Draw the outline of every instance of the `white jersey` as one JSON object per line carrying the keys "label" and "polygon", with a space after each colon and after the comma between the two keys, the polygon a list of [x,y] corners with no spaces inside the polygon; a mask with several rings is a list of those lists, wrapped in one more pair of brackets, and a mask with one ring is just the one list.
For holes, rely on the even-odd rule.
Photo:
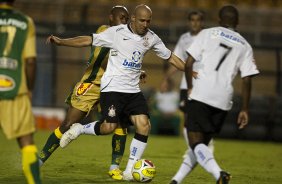
{"label": "white jersey", "polygon": [[248,42],[238,33],[232,30],[222,27],[211,28],[202,30],[197,36],[192,44],[187,50],[188,53],[196,60],[197,60],[203,64],[203,68],[198,71],[198,78],[193,81],[193,87],[190,98],[194,99],[223,110],[230,110],[232,106],[233,87],[232,82],[239,70],[242,78],[248,76],[254,75],[259,73],[255,64],[252,49]]}
{"label": "white jersey", "polygon": [[117,25],[109,28],[103,32],[98,34],[93,34],[93,45],[95,46],[106,47],[110,48],[109,58],[106,70],[101,80],[101,91],[104,92],[115,91],[113,92],[135,93],[140,92],[139,81],[139,77],[140,77],[143,58],[147,51],[151,49],[155,51],[157,55],[163,59],[169,59],[171,55],[171,51],[167,48],[159,37],[155,33],[150,30],[143,36],[138,35],[133,33],[129,26],[130,25]]}
{"label": "white jersey", "polygon": [[[191,33],[189,32],[182,34],[179,39],[176,45],[174,50],[174,54],[179,57],[182,61],[186,61],[188,57],[187,48],[189,48],[193,41],[196,36],[197,35],[191,35]],[[187,89],[187,83],[185,78],[185,74],[183,72],[180,85],[180,89]],[[201,67],[199,62],[195,62],[193,66],[193,71],[196,71]]]}

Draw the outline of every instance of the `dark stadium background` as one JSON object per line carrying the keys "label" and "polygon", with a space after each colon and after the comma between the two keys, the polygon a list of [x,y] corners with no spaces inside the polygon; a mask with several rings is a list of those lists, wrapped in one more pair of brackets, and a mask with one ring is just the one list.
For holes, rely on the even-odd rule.
{"label": "dark stadium background", "polygon": [[[88,48],[79,49],[46,45],[45,41],[48,35],[53,34],[62,37],[70,37],[80,35],[91,34],[102,24],[107,24],[108,14],[111,7],[118,4],[126,6],[131,13],[137,4],[144,3],[150,6],[153,12],[153,17],[151,29],[158,34],[169,47],[173,49],[179,36],[186,31],[186,21],[187,11],[198,9],[205,11],[205,25],[208,27],[217,25],[217,11],[222,5],[229,4],[233,4],[238,7],[240,14],[240,22],[238,31],[253,45],[256,62],[261,73],[253,81],[253,86],[252,97],[250,107],[250,113],[251,117],[249,126],[243,131],[236,130],[236,119],[240,106],[240,101],[238,97],[240,93],[240,80],[236,79],[234,84],[235,88],[234,106],[219,137],[228,138],[276,141],[282,141],[282,66],[281,62],[282,46],[282,0],[164,0],[160,1],[154,0],[138,0],[134,1],[128,0],[119,0],[115,1],[105,0],[59,0],[55,1],[39,0],[35,1],[29,0],[18,0],[15,4],[17,8],[31,16],[35,20],[37,31],[38,70],[37,75],[36,87],[33,98],[33,107],[65,108],[64,100],[74,85],[80,78],[83,74],[90,51]],[[148,74],[148,79],[146,84],[141,86],[148,96],[159,87],[159,82],[162,78],[164,63],[153,54],[149,52],[142,67]],[[176,76],[175,80],[178,84],[180,80],[180,76]]]}

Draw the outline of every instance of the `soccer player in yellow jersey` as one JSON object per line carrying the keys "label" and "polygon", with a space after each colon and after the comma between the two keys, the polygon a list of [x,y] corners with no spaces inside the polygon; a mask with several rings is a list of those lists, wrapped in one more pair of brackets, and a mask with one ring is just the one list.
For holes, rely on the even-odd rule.
{"label": "soccer player in yellow jersey", "polygon": [[[12,7],[14,0],[1,0],[0,3],[0,124],[4,133],[8,139],[16,138],[22,153],[22,164],[24,173],[27,180],[28,184],[41,184],[37,153],[37,149],[33,140],[33,135],[35,128],[34,119],[31,108],[31,102],[32,90],[34,85],[36,60],[35,33],[35,27],[32,19],[23,13],[17,11]],[[20,183],[25,183],[22,181],[17,181]]]}
{"label": "soccer player in yellow jersey", "polygon": [[[88,61],[88,66],[81,80],[75,86],[72,92],[65,101],[69,106],[65,119],[61,124],[49,137],[45,145],[40,153],[40,159],[42,164],[46,161],[57,148],[59,145],[60,139],[64,133],[68,130],[72,124],[79,122],[88,115],[89,112],[99,103],[100,95],[100,84],[101,78],[104,72],[108,59],[109,48],[97,47],[92,47],[91,55]],[[117,128],[113,136],[112,141],[112,162],[110,168],[109,174],[113,179],[118,180],[122,180],[121,172],[119,169],[119,165],[122,158],[124,152],[126,139],[127,129],[125,128]],[[127,9],[123,6],[116,6],[112,8],[109,17],[109,26],[105,25],[98,28],[97,33],[101,32],[105,30],[110,26],[113,26],[121,24],[126,24],[128,20],[129,16]]]}

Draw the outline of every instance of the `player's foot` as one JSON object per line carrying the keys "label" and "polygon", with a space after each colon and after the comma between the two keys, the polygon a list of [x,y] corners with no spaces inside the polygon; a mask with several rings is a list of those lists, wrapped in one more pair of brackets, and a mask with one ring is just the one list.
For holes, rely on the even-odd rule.
{"label": "player's foot", "polygon": [[220,173],[220,177],[216,183],[217,184],[228,184],[231,178],[231,175],[228,173],[224,171],[221,171]]}
{"label": "player's foot", "polygon": [[177,184],[179,183],[175,180],[173,180],[168,184]]}
{"label": "player's foot", "polygon": [[128,181],[133,181],[134,180],[132,174],[131,173],[127,173],[123,172],[123,180]]}
{"label": "player's foot", "polygon": [[117,169],[110,170],[108,173],[111,178],[115,180],[123,180],[123,177],[122,172],[119,168],[115,168]]}
{"label": "player's foot", "polygon": [[69,130],[64,133],[60,141],[60,145],[63,149],[64,148],[72,141],[78,137],[81,133],[81,129],[83,129],[83,125],[79,124],[80,123],[76,123],[72,125]]}

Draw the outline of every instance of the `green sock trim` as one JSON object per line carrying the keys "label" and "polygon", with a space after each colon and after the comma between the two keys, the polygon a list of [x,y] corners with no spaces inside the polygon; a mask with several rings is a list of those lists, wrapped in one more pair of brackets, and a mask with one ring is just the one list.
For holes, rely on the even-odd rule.
{"label": "green sock trim", "polygon": [[120,164],[123,157],[124,152],[125,148],[126,138],[128,136],[124,135],[120,135],[114,134],[112,138],[112,160],[111,164],[114,165],[118,165]]}
{"label": "green sock trim", "polygon": [[35,184],[41,184],[40,173],[39,163],[37,159],[36,162],[35,162],[31,164],[30,165],[30,169],[32,173],[32,174]]}
{"label": "green sock trim", "polygon": [[59,146],[60,139],[58,138],[57,137],[54,132],[53,132],[49,137],[47,141],[44,146],[39,155],[39,159],[44,162],[48,159],[51,155]]}

